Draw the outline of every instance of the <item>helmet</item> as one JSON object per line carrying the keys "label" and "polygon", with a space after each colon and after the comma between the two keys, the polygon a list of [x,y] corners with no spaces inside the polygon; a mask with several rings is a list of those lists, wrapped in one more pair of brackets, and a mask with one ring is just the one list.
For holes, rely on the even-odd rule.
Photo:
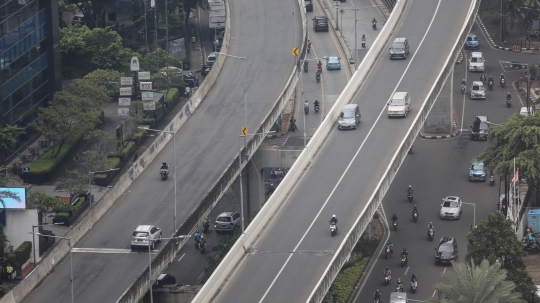
{"label": "helmet", "polygon": [[418,205],[414,205],[415,209],[417,206]]}
{"label": "helmet", "polygon": [[410,186],[409,184],[409,188],[412,188],[411,184]]}
{"label": "helmet", "polygon": [[465,79],[462,80],[465,81]]}
{"label": "helmet", "polygon": [[386,270],[389,270],[388,266],[387,268],[386,266]]}
{"label": "helmet", "polygon": [[401,279],[399,277],[397,281],[399,283],[401,283]]}
{"label": "helmet", "polygon": [[196,230],[196,233],[199,233],[199,230]]}
{"label": "helmet", "polygon": [[166,162],[162,162],[163,166],[164,165],[168,164]]}
{"label": "helmet", "polygon": [[412,276],[416,276],[414,272],[412,275]]}
{"label": "helmet", "polygon": [[379,292],[378,288],[376,291],[377,292]]}
{"label": "helmet", "polygon": [[432,222],[429,222],[430,225],[432,225]]}
{"label": "helmet", "polygon": [[204,235],[201,235],[201,239],[204,239]]}
{"label": "helmet", "polygon": [[269,185],[273,186],[275,184],[272,183]]}
{"label": "helmet", "polygon": [[336,218],[336,215],[334,214],[331,216],[334,218]]}

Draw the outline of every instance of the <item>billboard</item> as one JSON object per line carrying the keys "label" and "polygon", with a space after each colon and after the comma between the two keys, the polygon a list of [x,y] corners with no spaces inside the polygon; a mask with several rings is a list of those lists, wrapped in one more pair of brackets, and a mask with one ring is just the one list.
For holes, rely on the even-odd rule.
{"label": "billboard", "polygon": [[[23,187],[19,188],[15,187],[9,188],[0,187],[0,194],[3,198],[3,199],[5,206],[0,203],[0,209],[4,208],[7,209],[26,209],[26,188]],[[16,199],[4,197],[6,193],[9,193],[17,195],[21,201],[17,201]]]}

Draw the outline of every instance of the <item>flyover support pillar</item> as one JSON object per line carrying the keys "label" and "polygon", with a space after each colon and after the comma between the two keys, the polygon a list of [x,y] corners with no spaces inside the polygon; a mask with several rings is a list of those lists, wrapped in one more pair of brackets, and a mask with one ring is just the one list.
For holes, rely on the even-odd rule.
{"label": "flyover support pillar", "polygon": [[450,135],[455,132],[453,114],[453,98],[461,98],[464,96],[460,93],[454,95],[453,85],[451,83],[458,84],[462,81],[453,81],[453,72],[447,79],[424,124],[422,132],[427,134],[444,135]]}

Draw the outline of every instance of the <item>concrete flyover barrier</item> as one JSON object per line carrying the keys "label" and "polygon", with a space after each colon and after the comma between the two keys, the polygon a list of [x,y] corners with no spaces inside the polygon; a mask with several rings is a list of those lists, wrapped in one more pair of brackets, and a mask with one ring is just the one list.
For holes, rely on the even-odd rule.
{"label": "concrete flyover barrier", "polygon": [[[161,133],[152,144],[138,159],[131,167],[128,171],[121,176],[119,182],[104,195],[95,205],[81,220],[76,226],[73,226],[65,236],[72,238],[72,243],[74,246],[112,206],[123,193],[141,174],[147,166],[171,139],[170,135],[165,133]],[[0,303],[17,303],[22,301],[26,295],[46,277],[57,263],[70,252],[66,241],[61,241],[45,256],[44,256],[36,268],[13,289],[0,299]],[[170,131],[178,132],[185,123],[198,107],[215,82],[224,63],[224,58],[218,57],[211,71],[197,91],[192,96],[183,109],[164,129]],[[227,8],[227,16],[226,31],[222,48],[222,52],[227,53],[230,37],[230,14]],[[157,256],[154,261],[158,259]]]}
{"label": "concrete flyover barrier", "polygon": [[[415,139],[420,131],[430,111],[445,83],[447,78],[453,71],[455,60],[459,54],[473,25],[480,1],[472,0],[466,20],[462,27],[460,36],[456,41],[454,45],[453,50],[446,60],[444,67],[439,74],[420,110],[409,130],[395,154],[366,206],[360,215],[334,255],[331,262],[325,270],[325,274],[321,277],[312,293],[308,302],[321,302],[330,286],[343,265],[348,259],[352,250],[356,244],[375,213],[391,183],[398,171]],[[401,0],[396,5],[396,10],[400,4]]]}
{"label": "concrete flyover barrier", "polygon": [[[329,132],[335,127],[335,119],[325,119],[316,132],[289,172],[273,194],[263,207],[220,264],[191,303],[197,303],[210,302],[223,286],[229,276],[235,269],[244,257],[247,250],[257,239],[260,234],[290,193],[293,184],[292,180],[298,179],[311,162],[323,145]],[[328,117],[337,117],[341,107],[352,100],[376,62],[379,55],[386,50],[386,46],[401,17],[407,2],[406,0],[400,0],[396,6],[393,12],[364,59],[333,107],[328,113]],[[271,124],[261,126],[258,131],[270,129]],[[298,75],[292,75],[297,79]],[[303,0],[298,4],[302,5]]]}

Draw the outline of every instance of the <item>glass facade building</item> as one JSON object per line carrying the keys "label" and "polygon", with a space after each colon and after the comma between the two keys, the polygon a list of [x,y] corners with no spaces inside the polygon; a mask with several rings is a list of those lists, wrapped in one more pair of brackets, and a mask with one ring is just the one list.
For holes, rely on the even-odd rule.
{"label": "glass facade building", "polygon": [[57,0],[0,0],[0,66],[1,126],[10,125],[16,125],[26,128],[26,134],[20,143],[19,147],[12,152],[13,155],[20,149],[24,148],[26,143],[37,139],[38,134],[32,129],[32,123],[37,118],[36,111],[40,106],[45,106],[52,97],[53,93],[61,88],[58,12]]}

